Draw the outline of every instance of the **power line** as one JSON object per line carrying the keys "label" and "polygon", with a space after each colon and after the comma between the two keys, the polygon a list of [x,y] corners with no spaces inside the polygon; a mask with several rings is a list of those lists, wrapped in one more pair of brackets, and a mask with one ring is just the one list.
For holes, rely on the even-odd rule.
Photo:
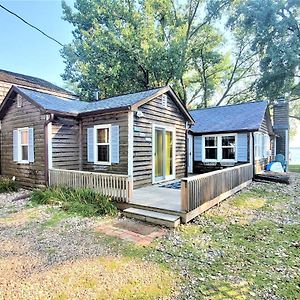
{"label": "power line", "polygon": [[37,27],[28,22],[20,16],[12,11],[5,7],[1,4],[0,3],[0,8],[4,9],[6,11],[19,19],[27,25],[31,27],[39,32],[48,38],[52,40],[58,44],[63,47],[64,45],[60,42],[54,38],[50,36],[43,31]]}

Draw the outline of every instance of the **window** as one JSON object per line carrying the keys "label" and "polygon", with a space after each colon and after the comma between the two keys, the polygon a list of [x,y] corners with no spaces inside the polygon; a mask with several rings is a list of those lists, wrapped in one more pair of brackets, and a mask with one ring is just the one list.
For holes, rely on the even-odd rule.
{"label": "window", "polygon": [[235,144],[236,144],[235,140],[235,136],[222,136],[222,159],[225,160],[235,160],[235,148],[236,148]]}
{"label": "window", "polygon": [[19,150],[19,156],[20,162],[28,162],[29,158],[29,139],[28,128],[24,129],[19,129],[18,131],[19,147],[18,152]]}
{"label": "window", "polygon": [[208,160],[217,160],[217,154],[218,150],[217,145],[217,137],[205,137],[205,159]]}
{"label": "window", "polygon": [[271,153],[271,147],[270,138],[268,134],[264,134],[260,132],[255,132],[254,135],[254,147],[255,159],[267,158]]}
{"label": "window", "polygon": [[95,126],[95,130],[96,138],[95,137],[96,144],[95,142],[96,148],[95,154],[96,156],[96,160],[95,158],[96,163],[110,163],[110,139],[111,141],[110,134],[110,126],[104,126],[100,125],[102,126]]}
{"label": "window", "polygon": [[231,161],[235,161],[236,159],[236,135],[217,135],[215,136],[205,136],[204,139],[204,161],[210,161],[214,162],[219,161],[224,161],[228,160]]}

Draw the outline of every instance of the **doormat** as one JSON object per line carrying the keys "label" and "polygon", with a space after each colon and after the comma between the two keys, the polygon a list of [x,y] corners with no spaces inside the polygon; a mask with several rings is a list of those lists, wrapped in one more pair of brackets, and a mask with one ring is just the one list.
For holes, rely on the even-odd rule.
{"label": "doormat", "polygon": [[177,189],[181,189],[181,182],[179,181],[177,181],[175,182],[163,185],[158,186],[164,188]]}

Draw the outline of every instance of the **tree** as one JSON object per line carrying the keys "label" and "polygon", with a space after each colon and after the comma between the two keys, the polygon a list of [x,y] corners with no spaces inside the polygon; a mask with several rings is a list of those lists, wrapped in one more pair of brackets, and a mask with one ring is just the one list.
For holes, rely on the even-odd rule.
{"label": "tree", "polygon": [[[172,84],[186,103],[189,95],[195,92],[195,86],[200,84],[193,79],[193,74],[207,72],[213,73],[215,68],[219,68],[219,64],[222,58],[213,48],[217,47],[221,40],[213,41],[215,36],[207,34],[215,31],[210,23],[214,16],[227,4],[227,0],[219,1],[216,5],[214,11],[206,10],[207,4],[205,0],[190,0],[182,1],[178,4],[171,0],[76,0],[73,10],[63,1],[64,19],[74,25],[74,39],[72,43],[64,47],[62,53],[66,66],[63,78],[76,85],[81,95],[89,99],[94,91],[99,89],[101,98],[122,93],[133,92],[163,85]],[[220,79],[208,79],[205,74],[202,79],[204,90],[204,101],[206,106],[215,87],[213,82]],[[204,67],[201,71],[198,67],[201,59]],[[203,47],[204,43],[208,43],[209,47]],[[202,45],[202,52],[197,48]]]}
{"label": "tree", "polygon": [[[273,101],[284,94],[291,103],[300,99],[300,2],[297,0],[249,0],[242,1],[236,6],[232,7],[231,17],[228,23],[232,30],[237,30],[251,41],[251,50],[259,55],[260,66],[260,72],[259,77],[255,85],[257,97],[265,97]],[[294,109],[294,113],[300,117],[299,109]],[[291,108],[299,106],[292,104]]]}

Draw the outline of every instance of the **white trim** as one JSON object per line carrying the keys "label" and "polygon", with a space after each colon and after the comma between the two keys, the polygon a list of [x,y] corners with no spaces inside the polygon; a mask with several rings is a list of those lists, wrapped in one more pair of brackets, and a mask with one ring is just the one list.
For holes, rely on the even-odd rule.
{"label": "white trim", "polygon": [[[94,164],[99,165],[111,165],[111,124],[103,124],[101,125],[95,125],[94,128]],[[108,162],[104,161],[98,161],[97,158],[98,151],[97,146],[98,146],[97,139],[97,129],[109,129],[109,144],[108,142],[109,150],[109,160]]]}
{"label": "white trim", "polygon": [[[23,164],[29,164],[29,127],[25,127],[21,128],[17,128],[18,136],[18,162],[16,163]],[[28,142],[27,143],[28,155],[28,159],[26,160],[21,160],[22,156],[22,151],[21,136],[21,132],[23,131],[27,131]]]}
{"label": "white trim", "polygon": [[[237,150],[238,149],[237,144],[238,144],[237,133],[221,133],[223,134],[218,134],[202,135],[202,162],[207,162],[216,163],[221,162],[219,163],[225,162],[237,163]],[[222,137],[235,137],[235,159],[223,159],[222,156],[222,147],[223,149],[222,142]],[[206,147],[205,146],[205,138],[207,137],[216,137],[217,139],[217,146],[215,147],[210,147],[211,148],[217,148],[217,159],[206,159],[205,156],[205,149],[209,147]],[[231,147],[226,147],[229,148],[233,148]]]}
{"label": "white trim", "polygon": [[194,154],[193,152],[194,148],[193,150],[194,142],[193,135],[189,134],[188,135],[188,173],[193,173],[193,168]]}
{"label": "white trim", "polygon": [[253,153],[254,155],[254,144],[253,142],[254,136],[252,131],[249,135],[249,159],[251,164],[253,164],[254,160]]}
{"label": "white trim", "polygon": [[[175,127],[157,124],[152,124],[152,184],[164,182],[165,181],[172,180],[176,178],[176,155],[175,150],[176,152],[176,131]],[[163,175],[163,178],[160,180],[156,180],[155,173],[155,146],[156,148],[155,139],[155,132],[156,128],[164,129],[164,133],[166,131],[172,132],[173,145],[172,146],[172,175],[167,176]]]}
{"label": "white trim", "polygon": [[50,122],[50,124],[49,122],[47,126],[48,142],[48,167],[50,170],[53,166],[53,155],[52,138],[52,122]]}
{"label": "white trim", "polygon": [[133,176],[133,162],[134,144],[134,113],[133,111],[129,111],[128,114],[128,176]]}
{"label": "white trim", "polygon": [[286,141],[285,141],[286,143],[285,148],[286,156],[285,158],[287,166],[286,167],[286,171],[288,171],[289,165],[289,130],[286,130],[285,137],[286,137]]}

